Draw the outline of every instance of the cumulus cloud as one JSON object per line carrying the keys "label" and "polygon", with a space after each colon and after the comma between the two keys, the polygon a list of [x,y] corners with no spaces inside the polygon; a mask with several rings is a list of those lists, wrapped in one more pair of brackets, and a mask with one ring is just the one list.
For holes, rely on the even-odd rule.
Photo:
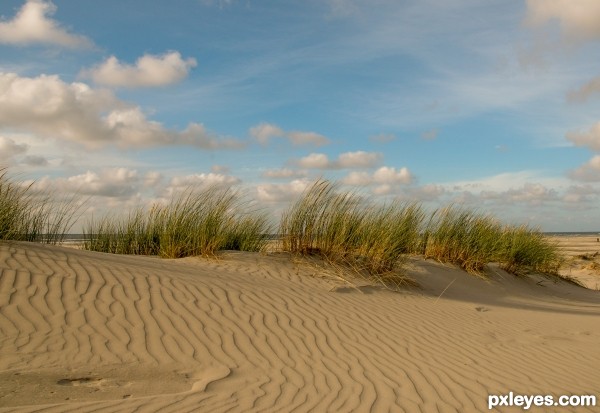
{"label": "cumulus cloud", "polygon": [[328,158],[327,155],[318,153],[311,153],[311,154],[298,160],[297,163],[300,167],[311,169],[324,169],[331,168],[333,164]]}
{"label": "cumulus cloud", "polygon": [[109,57],[106,61],[90,69],[82,71],[81,76],[92,79],[95,83],[108,86],[133,88],[140,87],[154,87],[167,85],[178,82],[187,77],[190,69],[196,67],[197,63],[195,59],[189,58],[184,60],[179,52],[173,51],[160,55],[151,55],[147,54],[139,58],[134,65],[123,64],[114,56]]}
{"label": "cumulus cloud", "polygon": [[207,173],[194,174],[182,176],[178,176],[171,179],[166,192],[170,194],[181,192],[190,188],[221,187],[229,187],[241,183],[240,179],[233,176],[213,172]]}
{"label": "cumulus cloud", "polygon": [[544,202],[558,199],[558,194],[556,190],[537,183],[525,183],[522,187],[509,189],[505,191],[482,191],[479,195],[480,199],[485,200],[489,200],[501,203],[513,204],[514,203],[525,203],[533,205],[538,205]]}
{"label": "cumulus cloud", "polygon": [[250,135],[256,139],[260,144],[266,145],[270,139],[277,137],[281,137],[285,135],[285,133],[282,129],[275,125],[266,123],[262,123],[256,126],[255,126],[250,129]]}
{"label": "cumulus cloud", "polygon": [[329,140],[324,136],[314,132],[291,131],[287,133],[289,140],[295,145],[306,145],[310,144],[316,146],[320,146],[328,144]]}
{"label": "cumulus cloud", "polygon": [[600,37],[600,3],[596,0],[527,0],[527,12],[526,23],[532,26],[541,26],[553,21],[557,21],[563,34],[570,40],[577,41],[588,40]]}
{"label": "cumulus cloud", "polygon": [[145,147],[165,145],[186,145],[206,149],[237,148],[243,147],[243,142],[229,138],[222,138],[208,132],[202,124],[192,123],[183,131],[168,129],[158,122],[149,120],[140,108],[119,100],[108,90],[94,89],[83,83],[65,83],[57,76],[42,75],[34,78],[21,77],[13,73],[0,73],[0,127],[18,129],[35,133],[42,137],[49,137],[97,147],[108,145],[116,145],[120,147]]}
{"label": "cumulus cloud", "polygon": [[568,132],[566,135],[567,139],[572,142],[577,146],[584,146],[589,148],[595,151],[600,151],[600,122],[597,122],[588,132]]}
{"label": "cumulus cloud", "polygon": [[6,137],[0,136],[0,160],[5,162],[11,160],[14,156],[26,153],[28,149],[28,144],[20,144],[16,143],[13,139]]}
{"label": "cumulus cloud", "polygon": [[283,129],[276,125],[268,123],[262,123],[251,128],[249,132],[251,136],[257,140],[260,144],[265,145],[273,138],[286,138],[295,146],[308,145],[321,146],[329,143],[329,139],[324,136],[314,132],[298,131],[284,131]]}
{"label": "cumulus cloud", "polygon": [[283,168],[281,169],[269,169],[263,172],[262,177],[269,178],[274,178],[278,179],[287,178],[299,178],[304,177],[307,175],[306,171],[297,170],[293,170],[288,168]]}
{"label": "cumulus cloud", "polygon": [[360,151],[348,152],[340,154],[337,160],[330,160],[325,154],[317,153],[313,153],[296,161],[297,164],[301,167],[309,169],[340,169],[363,168],[368,168],[376,166],[382,160],[382,154],[379,153]]}
{"label": "cumulus cloud", "polygon": [[373,191],[376,194],[381,195],[390,194],[399,185],[404,185],[412,183],[413,177],[409,170],[405,167],[398,169],[391,167],[384,166],[379,168],[372,173],[353,171],[340,181],[346,185],[361,186],[367,186],[376,185]]}
{"label": "cumulus cloud", "polygon": [[48,161],[45,157],[34,155],[28,155],[23,158],[22,163],[29,166],[34,166],[38,167],[42,166],[46,166],[50,163]]}
{"label": "cumulus cloud", "polygon": [[569,172],[568,175],[570,178],[581,181],[587,181],[591,182],[596,181],[600,181],[600,155],[596,155],[589,161],[580,167],[576,169]]}
{"label": "cumulus cloud", "polygon": [[256,192],[258,200],[262,202],[269,203],[288,202],[296,198],[306,190],[310,184],[309,181],[302,179],[297,179],[288,183],[282,184],[261,184],[256,187]]}
{"label": "cumulus cloud", "polygon": [[93,44],[90,40],[83,36],[70,33],[57,22],[47,17],[54,14],[57,8],[52,2],[41,0],[28,0],[22,7],[12,20],[0,22],[0,43],[16,45],[47,44],[73,48],[89,47]]}
{"label": "cumulus cloud", "polygon": [[429,201],[436,201],[447,192],[443,186],[434,184],[428,184],[419,187],[411,188],[407,188],[406,192],[410,200]]}
{"label": "cumulus cloud", "polygon": [[53,179],[46,177],[35,182],[36,187],[44,189],[52,188],[56,193],[75,193],[81,195],[85,195],[115,198],[128,198],[138,193],[142,179],[136,170],[125,168],[109,168],[98,172],[88,170],[84,173],[64,178],[59,178]]}
{"label": "cumulus cloud", "polygon": [[588,202],[594,201],[600,193],[598,189],[590,185],[585,185],[581,186],[576,185],[568,187],[562,199],[566,202],[570,204],[582,204]]}

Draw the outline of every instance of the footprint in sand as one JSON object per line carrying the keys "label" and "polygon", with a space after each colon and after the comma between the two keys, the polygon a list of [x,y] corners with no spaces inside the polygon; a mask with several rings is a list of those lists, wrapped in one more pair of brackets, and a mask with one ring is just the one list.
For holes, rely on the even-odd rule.
{"label": "footprint in sand", "polygon": [[67,378],[58,380],[57,383],[58,385],[67,386],[80,386],[95,387],[100,385],[103,380],[102,378],[86,377],[82,377],[78,378]]}

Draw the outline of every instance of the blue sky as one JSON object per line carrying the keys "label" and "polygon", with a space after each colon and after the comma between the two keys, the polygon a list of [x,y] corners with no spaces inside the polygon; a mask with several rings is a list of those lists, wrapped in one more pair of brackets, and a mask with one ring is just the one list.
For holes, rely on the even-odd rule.
{"label": "blue sky", "polygon": [[0,14],[0,165],[8,166],[11,174],[66,195],[74,193],[94,196],[86,217],[168,199],[187,185],[224,185],[239,189],[275,215],[316,178],[323,177],[360,189],[377,200],[418,200],[431,209],[452,202],[490,212],[507,221],[536,225],[547,231],[600,231],[600,3],[596,0],[445,1],[439,0],[332,0],[278,1],[236,0],[121,1],[2,0]]}

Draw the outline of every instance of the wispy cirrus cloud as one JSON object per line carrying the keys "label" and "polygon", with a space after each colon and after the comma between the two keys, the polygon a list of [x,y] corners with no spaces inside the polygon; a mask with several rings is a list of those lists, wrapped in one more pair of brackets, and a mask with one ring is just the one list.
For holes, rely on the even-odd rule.
{"label": "wispy cirrus cloud", "polygon": [[71,48],[83,48],[90,47],[94,44],[84,36],[71,33],[57,22],[49,17],[56,12],[57,8],[51,1],[37,0],[28,0],[17,13],[13,19],[0,22],[0,43],[9,44],[18,46],[38,44],[54,45]]}

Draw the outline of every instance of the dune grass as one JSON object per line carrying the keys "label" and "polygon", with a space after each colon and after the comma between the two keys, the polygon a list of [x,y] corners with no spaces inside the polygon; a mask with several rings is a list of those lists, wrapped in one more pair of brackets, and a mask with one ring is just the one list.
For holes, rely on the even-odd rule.
{"label": "dune grass", "polygon": [[439,261],[453,263],[473,274],[481,275],[489,262],[497,262],[507,271],[515,274],[528,271],[556,274],[560,265],[560,258],[557,247],[538,230],[524,225],[519,226],[503,225],[490,215],[480,214],[474,211],[451,206],[433,212],[424,232],[423,243],[423,252],[426,257],[435,259]]}
{"label": "dune grass", "polygon": [[457,208],[452,205],[432,212],[428,224],[424,232],[424,255],[428,258],[433,258],[441,262],[449,262],[457,265],[469,272],[475,274],[481,273],[487,263],[494,261],[498,257],[502,227],[492,216],[478,214],[473,211]]}
{"label": "dune grass", "polygon": [[525,271],[533,271],[550,274],[557,274],[563,260],[559,252],[557,244],[548,239],[545,235],[538,230],[524,225],[507,227],[504,231],[501,240],[501,247],[499,261],[504,269],[512,273],[517,273]]}
{"label": "dune grass", "polygon": [[191,188],[167,204],[155,204],[148,210],[140,208],[130,212],[126,218],[104,217],[99,222],[90,222],[85,232],[84,249],[95,251],[124,254],[157,255],[166,258],[178,258],[190,256],[214,256],[218,250],[229,249],[247,251],[259,251],[265,244],[271,228],[265,215],[255,211],[243,212],[245,205],[233,191],[214,188],[195,190]]}
{"label": "dune grass", "polygon": [[7,174],[6,169],[0,169],[0,240],[32,241],[54,244],[61,242],[74,223],[79,217],[80,205],[76,195],[68,198],[58,199],[48,191],[44,192],[34,191],[31,185],[24,185],[11,179]]}
{"label": "dune grass", "polygon": [[[558,248],[538,230],[527,226],[503,225],[491,216],[451,205],[427,214],[419,203],[394,202],[382,205],[369,202],[357,192],[340,190],[340,185],[319,179],[282,214],[279,228],[283,250],[304,256],[317,255],[333,263],[351,267],[359,273],[378,278],[402,280],[399,269],[408,254],[417,254],[443,262],[453,263],[473,274],[483,274],[487,263],[496,262],[512,274],[533,271],[556,274],[561,264]],[[213,256],[220,250],[261,251],[273,231],[266,214],[255,211],[233,191],[215,188],[196,190],[191,188],[167,204],[155,204],[150,209],[136,208],[123,218],[109,216],[89,223],[85,231],[84,249],[96,251],[123,254],[156,255],[167,258],[177,258],[196,255]],[[34,192],[31,185],[23,185],[10,179],[4,169],[0,169],[0,240],[38,241],[56,244],[62,240],[80,214],[81,204],[75,197],[59,200],[47,193]]]}
{"label": "dune grass", "polygon": [[386,205],[379,205],[365,201],[358,193],[339,191],[339,185],[323,180],[314,183],[282,216],[280,227],[283,250],[302,255],[319,255],[336,264],[346,264],[377,277],[392,273],[400,268],[404,258],[409,254],[417,254],[443,262],[456,264],[471,274],[482,275],[488,263],[496,262],[511,273],[530,271],[557,273],[560,263],[558,249],[538,230],[524,226],[504,226],[492,216],[450,205],[427,214],[419,203],[392,202]]}
{"label": "dune grass", "polygon": [[357,192],[340,192],[337,184],[322,180],[314,183],[282,216],[280,227],[283,250],[299,255],[318,255],[333,263],[347,265],[362,273],[381,279],[401,281],[403,276],[395,273],[404,255],[414,249],[413,243],[418,242],[419,226],[424,214],[418,204],[407,204],[375,205],[364,200]]}

